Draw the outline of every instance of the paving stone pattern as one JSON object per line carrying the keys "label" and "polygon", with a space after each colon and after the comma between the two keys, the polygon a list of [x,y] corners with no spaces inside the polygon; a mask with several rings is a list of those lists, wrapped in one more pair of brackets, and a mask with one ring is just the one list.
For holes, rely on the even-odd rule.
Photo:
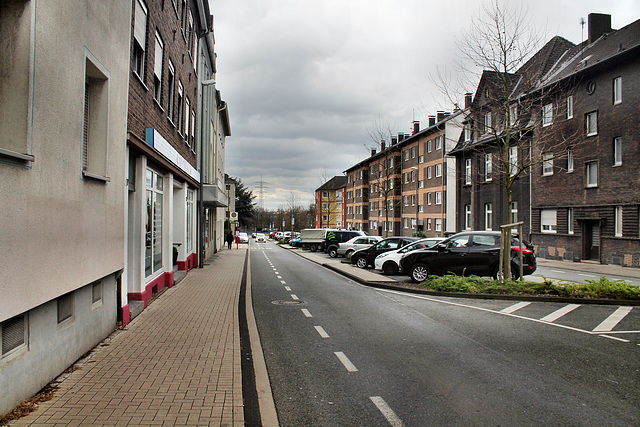
{"label": "paving stone pattern", "polygon": [[75,426],[96,425],[141,426],[145,425],[172,426],[244,426],[238,310],[239,293],[246,249],[222,251],[202,269],[193,269],[183,281],[163,294],[127,326],[126,330],[117,332],[104,342],[87,361],[63,380],[53,399],[42,404],[36,411],[11,425],[46,425]]}

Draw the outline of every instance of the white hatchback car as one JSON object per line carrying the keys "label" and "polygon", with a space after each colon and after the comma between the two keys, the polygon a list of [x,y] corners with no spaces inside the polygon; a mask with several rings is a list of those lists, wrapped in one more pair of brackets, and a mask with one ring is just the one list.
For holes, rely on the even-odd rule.
{"label": "white hatchback car", "polygon": [[249,242],[249,238],[247,233],[243,232],[241,232],[238,234],[239,238],[239,242],[242,243],[247,243]]}
{"label": "white hatchback car", "polygon": [[262,243],[266,242],[266,236],[264,234],[258,233],[256,236],[256,242],[258,243]]}
{"label": "white hatchback car", "polygon": [[358,250],[370,247],[372,245],[383,239],[381,236],[357,236],[345,242],[338,244],[337,255],[346,256]]}
{"label": "white hatchback car", "polygon": [[386,252],[379,255],[375,258],[374,265],[375,269],[381,271],[385,274],[391,275],[396,274],[400,271],[399,263],[400,259],[405,253],[418,249],[428,248],[438,243],[444,239],[442,238],[425,238],[420,240],[413,242],[398,249]]}

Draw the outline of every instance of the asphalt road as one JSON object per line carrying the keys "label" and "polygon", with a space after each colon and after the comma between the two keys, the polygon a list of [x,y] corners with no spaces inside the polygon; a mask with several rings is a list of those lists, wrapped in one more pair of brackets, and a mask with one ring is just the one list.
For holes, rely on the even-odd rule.
{"label": "asphalt road", "polygon": [[564,304],[465,300],[419,296],[364,287],[269,243],[257,244],[251,241],[251,267],[254,310],[280,423],[284,426],[347,425],[373,426],[476,425],[639,425],[640,415],[640,310],[613,306],[568,306]]}
{"label": "asphalt road", "polygon": [[[573,269],[565,269],[556,267],[550,268],[544,266],[538,265],[534,275],[551,279],[571,282],[580,283],[585,283],[589,280],[599,280],[602,275],[583,271],[577,271]],[[611,280],[620,280],[636,286],[640,286],[640,279],[632,277],[628,277],[619,275],[606,275],[607,278]]]}

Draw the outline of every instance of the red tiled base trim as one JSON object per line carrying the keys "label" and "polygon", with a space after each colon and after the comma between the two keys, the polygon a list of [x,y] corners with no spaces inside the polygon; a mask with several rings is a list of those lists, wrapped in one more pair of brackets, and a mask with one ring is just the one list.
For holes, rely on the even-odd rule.
{"label": "red tiled base trim", "polygon": [[128,305],[124,305],[122,308],[122,326],[126,326],[130,321],[130,312],[129,307]]}
{"label": "red tiled base trim", "polygon": [[169,272],[166,272],[145,286],[145,290],[142,292],[131,292],[127,294],[129,300],[144,301],[144,307],[146,308],[149,300],[151,299],[152,295],[160,291],[165,287],[171,287],[175,284],[173,271]]}
{"label": "red tiled base trim", "polygon": [[188,256],[187,257],[185,261],[178,261],[177,263],[179,271],[180,270],[184,270],[189,271],[197,266],[198,259],[197,258],[197,254],[193,253]]}

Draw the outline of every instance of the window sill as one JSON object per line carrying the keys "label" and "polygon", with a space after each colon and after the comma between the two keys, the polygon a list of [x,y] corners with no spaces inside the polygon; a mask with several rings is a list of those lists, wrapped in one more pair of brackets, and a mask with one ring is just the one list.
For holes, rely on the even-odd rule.
{"label": "window sill", "polygon": [[163,108],[158,100],[154,97],[154,102],[159,109],[163,112],[165,112],[164,108]]}
{"label": "window sill", "polygon": [[132,71],[134,75],[135,75],[138,80],[142,85],[146,91],[149,91],[149,89],[147,85],[145,84],[143,80],[134,69],[133,71]]}
{"label": "window sill", "polygon": [[106,184],[108,182],[110,182],[110,178],[106,176],[103,176],[98,174],[94,174],[83,169],[82,174],[84,178],[88,178],[94,180],[99,181]]}
{"label": "window sill", "polygon": [[596,132],[594,133],[589,133],[585,136],[589,137],[593,136],[597,136],[599,134]]}
{"label": "window sill", "polygon": [[174,127],[172,128],[177,128],[176,124],[173,121],[168,115],[167,118],[167,119],[169,123]]}
{"label": "window sill", "polygon": [[589,189],[597,189],[598,187],[598,185],[588,185],[584,188]]}
{"label": "window sill", "polygon": [[553,176],[555,174],[551,173],[543,173],[542,176],[543,177]]}
{"label": "window sill", "polygon": [[0,156],[5,156],[14,159],[27,162],[32,162],[36,159],[35,158],[34,156],[29,154],[16,152],[11,150],[0,148]]}
{"label": "window sill", "polygon": [[618,164],[613,164],[612,167],[617,168],[617,167],[621,167],[622,165],[622,163],[616,163]]}

